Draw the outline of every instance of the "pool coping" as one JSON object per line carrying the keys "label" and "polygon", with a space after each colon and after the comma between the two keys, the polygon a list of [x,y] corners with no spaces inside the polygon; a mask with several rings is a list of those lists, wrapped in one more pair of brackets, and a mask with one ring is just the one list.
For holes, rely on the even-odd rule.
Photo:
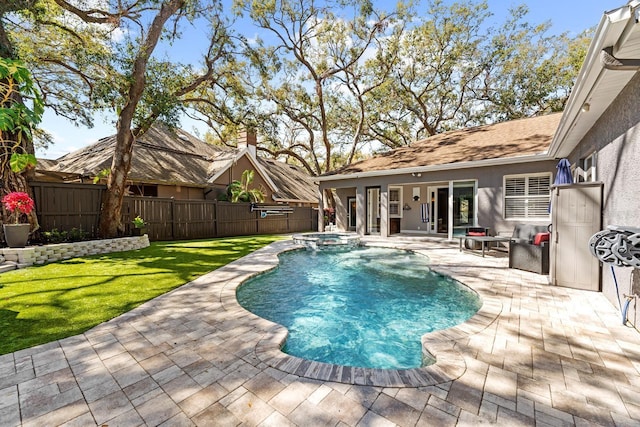
{"label": "pool coping", "polygon": [[[454,327],[425,334],[421,339],[423,355],[435,357],[436,362],[426,367],[407,369],[380,369],[344,366],[308,360],[287,354],[281,351],[288,333],[285,327],[260,317],[243,308],[236,299],[236,291],[239,286],[250,278],[276,268],[279,262],[278,255],[285,252],[305,248],[289,240],[285,240],[270,245],[243,258],[243,266],[252,265],[251,271],[239,268],[236,276],[227,281],[220,291],[220,300],[225,310],[235,312],[242,311],[263,334],[255,346],[255,354],[260,361],[273,368],[283,372],[315,380],[336,382],[357,385],[389,387],[424,387],[452,381],[462,376],[467,368],[464,358],[460,352],[456,350],[456,343],[482,331],[491,325],[502,312],[502,303],[495,297],[456,278],[456,280],[476,292],[482,300],[482,305],[476,314],[465,322]],[[429,257],[422,251],[413,249],[408,245],[396,243],[363,242],[364,246],[388,247],[410,251]],[[450,272],[439,271],[436,266],[433,270],[444,275],[451,276]]]}

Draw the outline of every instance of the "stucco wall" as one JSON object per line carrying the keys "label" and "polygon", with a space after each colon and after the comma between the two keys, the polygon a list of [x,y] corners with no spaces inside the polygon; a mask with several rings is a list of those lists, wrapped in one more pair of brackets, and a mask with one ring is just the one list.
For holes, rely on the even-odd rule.
{"label": "stucco wall", "polygon": [[243,156],[217,179],[213,184],[222,188],[226,188],[226,186],[234,180],[241,181],[242,173],[246,170],[255,170],[254,179],[249,188],[255,188],[262,189],[265,195],[265,202],[271,202],[273,193],[266,181],[255,169],[254,165],[246,156]]}
{"label": "stucco wall", "polygon": [[348,198],[352,197],[356,197],[356,188],[343,188],[341,189],[337,189],[335,194],[336,194],[335,200],[336,204],[336,225],[339,230],[349,231],[348,222]]}
{"label": "stucco wall", "polygon": [[178,200],[199,200],[204,199],[204,189],[194,187],[176,186],[158,185],[158,197],[165,198],[172,197]]}
{"label": "stucco wall", "polygon": [[[545,172],[551,172],[555,177],[556,161],[541,161],[529,163],[455,170],[422,173],[420,177],[409,174],[321,182],[321,189],[334,188],[343,208],[339,208],[337,212],[339,216],[346,217],[347,197],[355,195],[357,186],[364,193],[366,187],[396,185],[406,185],[403,203],[408,203],[412,210],[403,212],[403,217],[401,223],[401,230],[423,232],[426,225],[420,222],[420,204],[427,200],[427,186],[435,184],[446,185],[449,180],[462,181],[478,180],[478,224],[492,229],[493,234],[510,235],[515,224],[523,221],[508,221],[503,218],[503,179],[505,175],[530,174]],[[421,200],[416,202],[411,199],[413,186],[419,186],[421,190]],[[548,225],[550,218],[535,223],[542,225]],[[343,229],[339,218],[337,226]]]}
{"label": "stucco wall", "polygon": [[[616,225],[640,227],[640,172],[640,109],[637,104],[640,97],[640,74],[637,74],[592,128],[569,157],[572,164],[597,150],[596,172],[598,181],[604,182],[603,197],[603,226]],[[640,273],[633,274],[633,268],[615,268],[620,294],[640,293]],[[603,292],[614,305],[618,307],[615,285],[609,266],[605,265],[602,272]],[[638,314],[632,304],[629,318],[638,326]]]}
{"label": "stucco wall", "polygon": [[[404,186],[403,190],[403,204],[411,208],[410,210],[402,210],[401,230],[422,231],[426,231],[427,227],[427,223],[422,223],[421,216],[421,203],[428,203],[427,192],[428,185],[426,184],[415,183]],[[419,188],[420,194],[420,200],[416,201],[413,200],[413,188]]]}

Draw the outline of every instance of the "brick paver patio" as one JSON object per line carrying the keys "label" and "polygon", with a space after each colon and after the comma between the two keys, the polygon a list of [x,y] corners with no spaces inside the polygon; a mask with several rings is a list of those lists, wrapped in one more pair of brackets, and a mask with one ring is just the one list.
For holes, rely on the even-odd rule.
{"label": "brick paver patio", "polygon": [[[344,372],[311,365],[276,353],[272,346],[283,338],[281,329],[243,310],[235,301],[234,289],[243,279],[273,265],[276,253],[293,245],[289,240],[273,245],[215,271],[84,334],[0,357],[0,426],[98,425],[119,426],[157,425],[248,426],[429,426],[494,424],[503,425],[640,425],[640,333],[622,325],[619,313],[602,294],[549,286],[546,277],[507,268],[507,258],[460,253],[456,247],[442,243],[416,242],[401,245],[428,254],[435,270],[448,274],[479,291],[486,304],[470,323],[425,337],[423,343],[439,358],[435,367],[415,373],[423,384],[419,387],[399,386],[412,380],[402,373],[368,373],[353,369],[346,378],[364,385],[335,382],[334,378],[345,379]],[[392,386],[366,384],[395,380]]]}

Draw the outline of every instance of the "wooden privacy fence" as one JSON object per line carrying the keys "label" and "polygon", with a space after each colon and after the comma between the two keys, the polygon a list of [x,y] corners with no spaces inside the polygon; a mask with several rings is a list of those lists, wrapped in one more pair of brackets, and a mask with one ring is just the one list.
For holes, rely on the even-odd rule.
{"label": "wooden privacy fence", "polygon": [[[131,221],[138,215],[145,220],[150,240],[180,240],[247,235],[289,233],[316,230],[318,210],[310,207],[293,207],[282,212],[276,210],[252,210],[248,203],[234,203],[204,200],[178,200],[167,198],[132,196],[125,196],[122,209],[122,221],[125,226],[125,234],[129,234],[132,227]],[[32,182],[36,205],[36,209],[42,231],[49,231],[55,228],[61,231],[68,231],[74,228],[80,228],[97,238],[97,232],[102,194],[105,190],[105,185]]]}
{"label": "wooden privacy fence", "polygon": [[75,227],[90,233],[91,237],[97,237],[97,233],[102,194],[105,189],[104,185],[48,183],[31,182],[36,206],[36,210],[41,230],[46,231],[57,229],[61,231],[68,231]]}

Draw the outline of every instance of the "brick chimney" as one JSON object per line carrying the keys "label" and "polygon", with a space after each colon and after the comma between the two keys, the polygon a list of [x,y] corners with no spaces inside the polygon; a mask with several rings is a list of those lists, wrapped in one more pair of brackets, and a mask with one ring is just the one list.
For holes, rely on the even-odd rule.
{"label": "brick chimney", "polygon": [[255,130],[245,128],[241,129],[238,135],[237,144],[238,149],[242,149],[247,148],[250,155],[254,158],[256,157],[257,135]]}

